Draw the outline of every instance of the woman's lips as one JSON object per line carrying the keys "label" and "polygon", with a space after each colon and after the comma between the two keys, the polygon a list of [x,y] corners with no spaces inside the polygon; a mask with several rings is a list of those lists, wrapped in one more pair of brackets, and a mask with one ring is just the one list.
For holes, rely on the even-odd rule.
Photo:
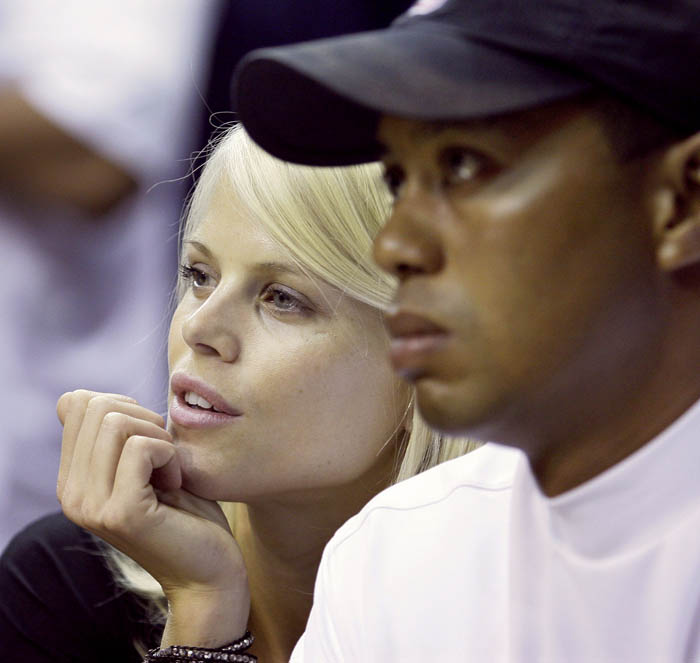
{"label": "woman's lips", "polygon": [[171,421],[180,426],[187,428],[211,428],[224,425],[233,421],[240,416],[191,406],[186,402],[181,394],[177,393],[172,398],[169,411]]}
{"label": "woman's lips", "polygon": [[[175,424],[188,428],[209,428],[224,425],[241,416],[242,413],[237,410],[227,402],[210,386],[202,381],[182,373],[175,373],[171,378],[171,389],[173,396],[170,406],[169,414],[171,419]],[[212,405],[212,410],[188,404],[184,395],[189,392],[193,392]]]}
{"label": "woman's lips", "polygon": [[425,371],[425,364],[430,355],[440,349],[447,341],[448,335],[445,330],[427,319],[417,315],[404,312],[400,312],[386,317],[386,321],[392,338],[390,346],[390,357],[395,370],[408,379],[417,379]]}

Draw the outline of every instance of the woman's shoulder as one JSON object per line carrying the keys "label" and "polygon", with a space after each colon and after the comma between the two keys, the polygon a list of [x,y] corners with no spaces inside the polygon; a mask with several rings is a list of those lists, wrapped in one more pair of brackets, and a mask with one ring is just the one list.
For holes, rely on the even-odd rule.
{"label": "woman's shoulder", "polygon": [[11,653],[35,657],[30,660],[103,660],[139,661],[131,641],[146,632],[144,612],[135,600],[117,587],[105,562],[105,551],[90,534],[60,514],[52,514],[32,523],[14,537],[0,558],[0,641],[9,643]]}
{"label": "woman's shoulder", "polygon": [[11,593],[2,592],[2,604],[7,604],[7,598],[22,590],[44,597],[57,593],[65,599],[68,593],[86,598],[95,582],[102,584],[109,582],[110,574],[104,564],[103,555],[97,543],[90,534],[70,521],[61,512],[44,517],[30,524],[13,538],[0,558],[0,586]]}
{"label": "woman's shoulder", "polygon": [[18,557],[23,562],[22,556],[26,554],[36,554],[47,545],[54,551],[63,552],[63,546],[77,544],[84,542],[90,543],[89,535],[59,512],[47,515],[31,523],[15,535],[3,553],[2,559]]}

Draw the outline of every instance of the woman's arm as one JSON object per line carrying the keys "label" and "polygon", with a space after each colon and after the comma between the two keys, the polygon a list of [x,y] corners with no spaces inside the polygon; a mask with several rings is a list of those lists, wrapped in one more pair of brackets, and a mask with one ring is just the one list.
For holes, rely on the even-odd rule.
{"label": "woman's arm", "polygon": [[217,503],[200,498],[182,489],[177,451],[161,417],[123,396],[80,391],[63,394],[56,408],[64,429],[57,493],[65,514],[74,522],[97,535],[135,560],[161,584],[169,605],[169,614],[162,646],[177,644],[207,647],[220,647],[242,636],[246,630],[250,601],[245,564],[224,515]]}

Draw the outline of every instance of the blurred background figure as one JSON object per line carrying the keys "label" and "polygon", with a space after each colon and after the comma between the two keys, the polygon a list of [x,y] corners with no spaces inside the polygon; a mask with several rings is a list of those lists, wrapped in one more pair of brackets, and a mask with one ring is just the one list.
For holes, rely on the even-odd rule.
{"label": "blurred background figure", "polygon": [[213,26],[219,7],[217,0],[54,0],[0,0],[0,246],[5,277],[0,280],[0,398],[4,414],[0,431],[0,548],[26,522],[56,508],[55,484],[62,433],[55,414],[56,395],[79,384],[110,391],[122,391],[163,412],[166,377],[164,346],[168,301],[175,274],[176,234],[184,186],[174,181],[188,172],[190,152],[196,147],[203,103],[197,94],[205,79]]}
{"label": "blurred background figure", "polygon": [[0,0],[0,242],[5,277],[0,280],[0,397],[5,415],[0,430],[0,551],[14,533],[34,518],[57,509],[55,486],[61,436],[54,405],[60,393],[78,387],[132,395],[147,407],[164,413],[166,388],[165,347],[170,292],[176,277],[176,231],[184,196],[190,185],[191,155],[206,144],[213,132],[236,118],[230,99],[230,78],[237,62],[250,49],[384,27],[413,3],[409,0],[137,0]]}

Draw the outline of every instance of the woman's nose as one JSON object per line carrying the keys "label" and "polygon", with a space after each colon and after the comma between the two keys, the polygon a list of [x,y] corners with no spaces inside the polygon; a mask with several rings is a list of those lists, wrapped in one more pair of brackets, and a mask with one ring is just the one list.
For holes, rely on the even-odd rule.
{"label": "woman's nose", "polygon": [[233,362],[238,359],[241,349],[241,338],[235,324],[235,314],[229,298],[214,292],[193,312],[183,321],[182,332],[183,338],[189,347],[198,354],[216,356],[226,362]]}

